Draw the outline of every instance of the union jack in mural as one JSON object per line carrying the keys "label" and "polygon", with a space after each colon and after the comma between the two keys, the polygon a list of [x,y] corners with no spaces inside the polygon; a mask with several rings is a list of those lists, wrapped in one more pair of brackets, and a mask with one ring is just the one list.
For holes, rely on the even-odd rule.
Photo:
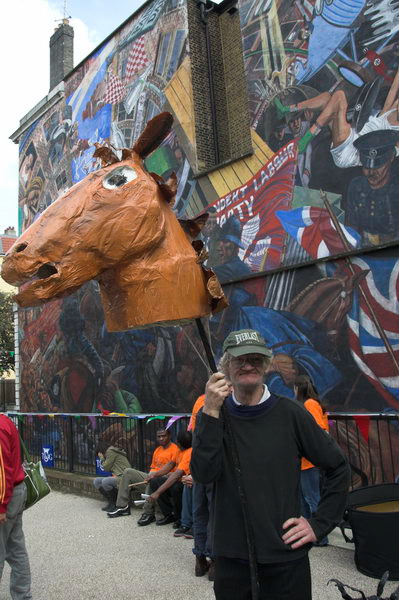
{"label": "union jack in mural", "polygon": [[399,258],[376,258],[365,256],[350,259],[353,270],[357,273],[361,271],[369,272],[359,285],[359,289],[354,291],[352,307],[348,313],[347,318],[349,329],[349,342],[352,355],[359,368],[377,390],[393,408],[399,409],[399,262]]}

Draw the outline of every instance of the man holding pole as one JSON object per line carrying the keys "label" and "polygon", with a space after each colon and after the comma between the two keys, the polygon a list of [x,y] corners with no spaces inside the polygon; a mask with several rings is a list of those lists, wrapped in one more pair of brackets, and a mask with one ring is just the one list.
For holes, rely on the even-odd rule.
{"label": "man holding pole", "polygon": [[[295,402],[272,394],[263,383],[272,355],[259,332],[252,330],[241,330],[229,334],[224,343],[219,372],[213,374],[207,383],[204,407],[198,418],[194,437],[191,469],[194,481],[202,483],[215,483],[212,520],[216,578],[214,588],[217,600],[241,600],[255,599],[267,600],[311,600],[311,583],[308,552],[314,542],[328,534],[340,522],[345,507],[349,476],[345,457],[330,436],[320,429],[310,414]],[[300,515],[299,493],[300,465],[302,455],[324,471],[325,482],[317,512],[308,521]],[[231,456],[236,449],[240,468]],[[232,383],[233,391],[230,395],[226,377]],[[236,479],[237,470],[242,471]]]}

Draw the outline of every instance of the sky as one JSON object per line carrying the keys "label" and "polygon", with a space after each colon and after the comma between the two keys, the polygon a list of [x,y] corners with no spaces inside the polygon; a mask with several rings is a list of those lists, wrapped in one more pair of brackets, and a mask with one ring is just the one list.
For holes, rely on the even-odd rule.
{"label": "sky", "polygon": [[[3,11],[4,22],[9,25],[3,27],[0,39],[0,54],[3,58],[2,63],[2,92],[0,96],[0,235],[8,225],[17,228],[18,174],[18,146],[9,139],[10,135],[18,129],[20,119],[49,92],[49,40],[57,25],[56,21],[64,16],[64,0],[12,0]],[[143,4],[143,0],[68,0],[66,4],[66,17],[71,16],[70,23],[74,29],[74,65],[76,65],[90,53],[97,45]]]}

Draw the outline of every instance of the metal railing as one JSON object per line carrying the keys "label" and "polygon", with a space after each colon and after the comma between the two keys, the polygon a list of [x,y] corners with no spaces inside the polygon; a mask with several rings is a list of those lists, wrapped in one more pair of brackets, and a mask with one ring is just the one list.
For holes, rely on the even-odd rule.
{"label": "metal railing", "polygon": [[399,480],[399,413],[355,413],[349,414],[333,413],[329,415],[330,427],[330,433],[337,442],[347,457],[351,468],[351,480],[352,488],[368,485],[383,483],[391,483]]}
{"label": "metal railing", "polygon": [[[54,415],[19,413],[8,413],[9,417],[15,422],[31,456],[36,460],[43,457],[43,448],[51,448],[52,452],[51,466],[55,469],[70,472],[91,475],[96,475],[96,450],[100,439],[125,450],[131,464],[140,470],[145,471],[151,463],[151,458],[156,442],[156,432],[168,423],[169,417],[164,415],[147,415],[107,416],[80,414]],[[181,428],[186,429],[191,415],[179,415],[178,419],[169,427],[174,442],[178,432]],[[50,466],[46,460],[42,460],[44,466]]]}
{"label": "metal railing", "polygon": [[[8,413],[16,423],[31,455],[37,460],[41,457],[43,447],[51,447],[53,451],[53,468],[60,470],[91,475],[96,474],[96,450],[99,440],[103,440],[111,444],[125,449],[132,465],[144,472],[149,467],[153,450],[156,444],[156,431],[166,426],[170,416],[160,415],[145,415],[109,416],[80,414],[53,415],[18,413]],[[348,458],[351,467],[352,479],[352,488],[372,484],[394,482],[399,478],[399,413],[357,414],[330,413],[328,417],[330,425],[330,432]],[[187,428],[190,415],[172,415],[179,418],[169,427],[174,441],[180,428]]]}

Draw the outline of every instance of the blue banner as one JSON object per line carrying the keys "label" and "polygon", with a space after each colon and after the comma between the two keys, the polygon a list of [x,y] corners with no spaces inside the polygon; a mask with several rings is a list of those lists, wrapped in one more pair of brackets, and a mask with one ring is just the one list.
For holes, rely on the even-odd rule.
{"label": "blue banner", "polygon": [[42,463],[44,467],[48,468],[52,468],[55,466],[54,463],[54,450],[53,445],[45,445],[47,446],[42,446],[41,457]]}

